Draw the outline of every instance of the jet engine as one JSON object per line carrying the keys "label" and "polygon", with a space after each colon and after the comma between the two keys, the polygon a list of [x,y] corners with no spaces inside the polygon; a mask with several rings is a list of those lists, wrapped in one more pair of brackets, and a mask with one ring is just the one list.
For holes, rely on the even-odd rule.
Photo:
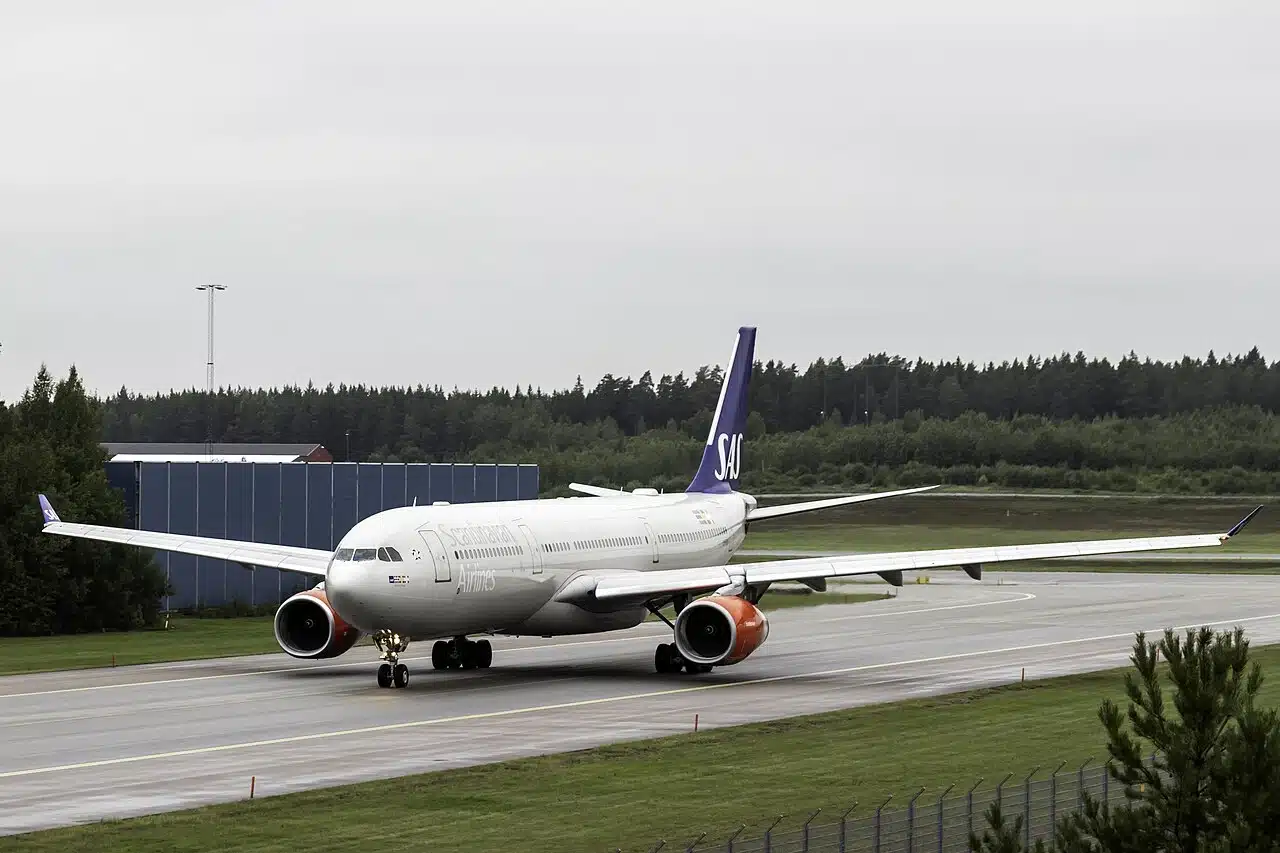
{"label": "jet engine", "polygon": [[274,633],[280,647],[288,654],[296,658],[319,659],[336,657],[348,651],[360,637],[360,631],[343,621],[330,604],[322,585],[298,593],[289,598],[278,608],[274,620]]}
{"label": "jet engine", "polygon": [[742,661],[763,644],[768,634],[768,622],[763,612],[745,599],[735,596],[709,596],[690,603],[682,609],[675,622],[674,638],[678,652],[686,660],[697,664],[721,666],[729,665]]}

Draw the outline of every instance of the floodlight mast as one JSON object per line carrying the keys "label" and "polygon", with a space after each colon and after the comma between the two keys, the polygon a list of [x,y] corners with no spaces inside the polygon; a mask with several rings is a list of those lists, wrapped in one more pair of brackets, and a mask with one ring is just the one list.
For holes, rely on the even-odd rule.
{"label": "floodlight mast", "polygon": [[195,290],[207,292],[208,355],[207,360],[206,436],[206,454],[211,456],[213,439],[212,428],[212,416],[215,375],[214,356],[214,298],[216,292],[227,290],[226,285],[198,285]]}

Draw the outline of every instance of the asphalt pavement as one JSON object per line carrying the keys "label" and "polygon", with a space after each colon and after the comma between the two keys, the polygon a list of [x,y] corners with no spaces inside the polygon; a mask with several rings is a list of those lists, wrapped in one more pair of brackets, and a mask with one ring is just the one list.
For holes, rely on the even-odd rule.
{"label": "asphalt pavement", "polygon": [[670,638],[666,628],[653,623],[613,634],[558,639],[498,638],[491,670],[435,673],[429,666],[429,644],[415,645],[406,657],[414,676],[405,690],[377,689],[373,650],[363,646],[332,662],[307,662],[274,655],[0,678],[0,834],[245,799],[253,776],[259,796],[690,731],[696,713],[701,728],[722,726],[1014,682],[1021,676],[1037,678],[1125,665],[1135,631],[1198,625],[1243,626],[1256,644],[1280,642],[1280,577],[1254,576],[990,572],[982,583],[936,576],[930,584],[903,586],[894,600],[776,610],[767,644],[744,663],[702,675],[658,675],[653,670],[653,646]]}

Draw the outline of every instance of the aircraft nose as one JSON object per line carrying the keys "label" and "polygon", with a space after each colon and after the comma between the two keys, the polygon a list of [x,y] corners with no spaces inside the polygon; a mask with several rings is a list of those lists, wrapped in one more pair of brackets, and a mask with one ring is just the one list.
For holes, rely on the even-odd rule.
{"label": "aircraft nose", "polygon": [[326,596],[337,613],[352,624],[356,624],[353,620],[358,616],[360,596],[360,590],[364,583],[365,572],[362,564],[335,561],[331,563],[326,574],[325,588]]}

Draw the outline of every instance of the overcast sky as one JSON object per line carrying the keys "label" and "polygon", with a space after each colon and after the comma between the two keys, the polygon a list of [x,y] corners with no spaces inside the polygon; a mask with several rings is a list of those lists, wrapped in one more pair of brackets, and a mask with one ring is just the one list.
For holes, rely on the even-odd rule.
{"label": "overcast sky", "polygon": [[1092,2],[538,2],[6,3],[0,23],[0,399],[18,396],[42,361],[59,374],[76,362],[92,390],[164,390],[204,384],[206,282],[228,285],[216,310],[219,384],[334,383],[564,386],[606,373],[675,372],[725,360],[738,324],[758,324],[757,357],[805,364],[816,356],[880,352],[986,361],[1069,350],[1116,357],[1131,349],[1157,357],[1261,349],[1280,359],[1280,11],[1274,3]]}

